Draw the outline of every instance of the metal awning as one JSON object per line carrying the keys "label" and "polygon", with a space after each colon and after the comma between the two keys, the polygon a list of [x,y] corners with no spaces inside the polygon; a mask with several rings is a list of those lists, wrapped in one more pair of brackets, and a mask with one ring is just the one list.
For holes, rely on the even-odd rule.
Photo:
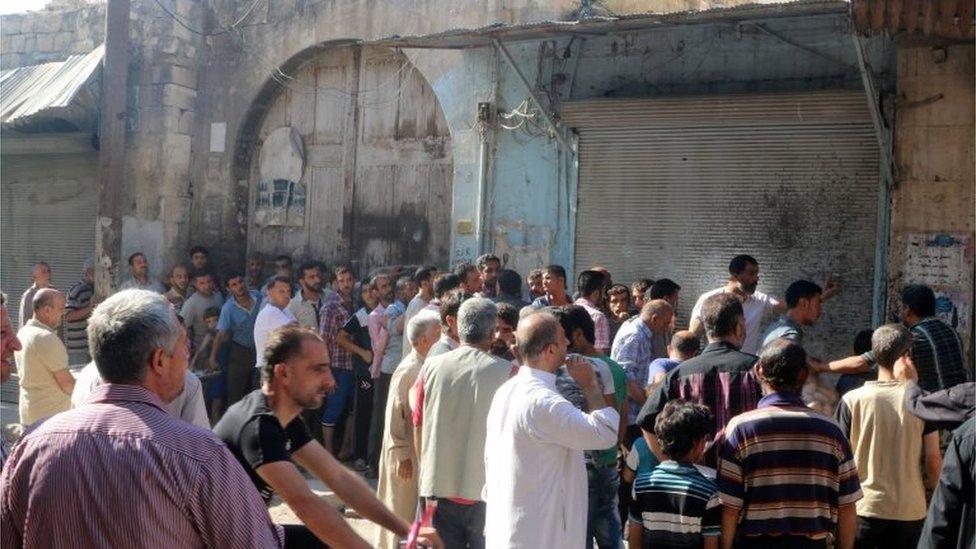
{"label": "metal awning", "polygon": [[373,45],[407,48],[458,49],[490,47],[495,39],[507,42],[552,38],[562,36],[594,36],[687,24],[698,24],[719,21],[739,21],[759,18],[784,17],[848,12],[850,8],[849,0],[766,0],[731,6],[721,6],[700,10],[665,13],[649,13],[594,17],[570,21],[545,21],[515,25],[499,23],[478,28],[454,29],[433,34],[410,36],[393,36],[367,42]]}
{"label": "metal awning", "polygon": [[66,60],[10,69],[0,74],[0,124],[3,129],[23,129],[49,122],[72,125],[77,129],[91,126],[97,111],[99,91],[97,86],[101,63],[104,56],[104,44],[87,54],[70,56]]}

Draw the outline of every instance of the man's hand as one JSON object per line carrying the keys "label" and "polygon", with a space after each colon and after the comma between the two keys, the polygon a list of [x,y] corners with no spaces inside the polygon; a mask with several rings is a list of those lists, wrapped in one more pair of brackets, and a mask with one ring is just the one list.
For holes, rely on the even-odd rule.
{"label": "man's hand", "polygon": [[214,372],[219,370],[219,364],[217,360],[213,358],[210,358],[207,363],[206,372]]}
{"label": "man's hand", "polygon": [[578,355],[571,355],[567,357],[566,366],[567,370],[570,375],[582,389],[597,388],[597,380],[595,370],[588,360]]}
{"label": "man's hand", "polygon": [[397,476],[402,480],[410,480],[413,476],[413,468],[411,459],[406,459],[398,461],[397,472]]}
{"label": "man's hand", "polygon": [[418,540],[424,543],[425,545],[434,549],[444,549],[445,545],[433,527],[420,527],[418,534]]}
{"label": "man's hand", "polygon": [[366,363],[368,364],[372,363],[373,356],[372,352],[368,350],[364,350],[363,352],[359,353],[360,358]]}
{"label": "man's hand", "polygon": [[836,294],[839,289],[838,279],[832,274],[827,277],[824,283],[822,294],[821,293],[822,300],[827,300],[831,298]]}

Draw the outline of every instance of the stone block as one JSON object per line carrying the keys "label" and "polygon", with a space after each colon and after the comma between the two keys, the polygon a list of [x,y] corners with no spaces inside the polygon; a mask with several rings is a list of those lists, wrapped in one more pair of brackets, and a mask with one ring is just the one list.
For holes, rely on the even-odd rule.
{"label": "stone block", "polygon": [[197,85],[197,71],[181,65],[164,64],[151,67],[152,82],[160,84],[169,83],[177,84],[189,88],[196,89]]}
{"label": "stone block", "polygon": [[0,35],[0,51],[8,52],[12,50],[11,46],[12,36],[8,35]]}
{"label": "stone block", "polygon": [[56,52],[53,34],[46,33],[36,35],[36,51],[45,53],[50,52]]}
{"label": "stone block", "polygon": [[36,29],[38,32],[49,33],[60,32],[63,19],[61,13],[55,12],[46,12],[38,15],[37,25]]}
{"label": "stone block", "polygon": [[22,23],[24,16],[19,14],[10,14],[12,15],[7,15],[0,18],[0,33],[14,35],[22,32]]}
{"label": "stone block", "polygon": [[177,38],[169,36],[160,37],[158,44],[158,51],[164,54],[168,54],[172,55],[178,53],[182,41]]}
{"label": "stone block", "polygon": [[197,94],[196,90],[175,84],[163,84],[159,86],[161,93],[161,98],[160,105],[167,106],[178,107],[184,109],[191,110],[195,109]]}
{"label": "stone block", "polygon": [[21,32],[26,34],[27,33],[32,33],[36,31],[38,18],[39,16],[35,14],[27,14],[22,17],[21,26]]}
{"label": "stone block", "polygon": [[70,32],[60,32],[55,34],[53,39],[54,43],[54,47],[56,51],[64,51],[68,50],[74,40],[74,34]]}
{"label": "stone block", "polygon": [[9,50],[4,50],[13,53],[19,53],[24,51],[25,41],[26,41],[25,36],[21,34],[17,34],[10,37],[10,41]]}

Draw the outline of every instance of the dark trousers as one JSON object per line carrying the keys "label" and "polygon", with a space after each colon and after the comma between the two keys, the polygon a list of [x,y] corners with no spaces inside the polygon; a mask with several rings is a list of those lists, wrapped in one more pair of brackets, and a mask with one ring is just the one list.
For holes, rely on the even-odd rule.
{"label": "dark trousers", "polygon": [[322,542],[303,524],[286,524],[281,526],[284,531],[285,543],[284,545],[285,549],[310,549],[327,548],[328,546]]}
{"label": "dark trousers", "polygon": [[446,548],[455,549],[484,549],[485,545],[484,531],[486,516],[486,502],[477,502],[471,505],[465,505],[453,502],[447,499],[438,499],[432,522]]}
{"label": "dark trousers", "polygon": [[255,388],[252,384],[256,359],[255,350],[231,341],[228,355],[227,370],[227,395],[225,405],[225,409],[240,400]]}
{"label": "dark trousers", "polygon": [[380,377],[373,380],[375,383],[374,387],[372,414],[369,431],[368,462],[371,467],[378,470],[378,466],[382,442],[385,426],[385,411],[390,385],[392,374],[380,373]]}
{"label": "dark trousers", "polygon": [[920,536],[924,520],[912,521],[900,521],[858,516],[858,529],[856,537],[856,546],[860,549],[873,549],[877,548],[886,549],[912,549],[917,546]]}
{"label": "dark trousers", "polygon": [[354,417],[354,458],[366,461],[369,456],[368,452],[369,446],[369,437],[373,406],[373,396],[376,382],[369,375],[368,368],[356,365],[356,383]]}
{"label": "dark trousers", "polygon": [[622,529],[618,514],[617,503],[620,478],[615,465],[603,467],[594,467],[587,465],[588,483],[588,505],[586,546],[591,548],[595,544],[600,549],[619,549],[623,547],[621,534]]}
{"label": "dark trousers", "polygon": [[[617,495],[617,507],[621,525],[626,525],[629,517],[630,508],[633,503],[632,493],[633,483],[624,481],[621,477],[619,484]],[[624,440],[625,448],[630,451],[635,441],[642,436],[642,431],[638,425],[627,425]],[[627,465],[620,463],[618,471],[623,469]]]}

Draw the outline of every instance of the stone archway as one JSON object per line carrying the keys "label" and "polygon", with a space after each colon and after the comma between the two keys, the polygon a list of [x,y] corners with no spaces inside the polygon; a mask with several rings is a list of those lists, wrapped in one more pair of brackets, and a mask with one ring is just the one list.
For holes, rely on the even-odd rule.
{"label": "stone archway", "polygon": [[[432,263],[446,266],[450,253],[452,162],[450,133],[441,108],[429,84],[401,52],[387,48],[352,45],[315,46],[299,54],[282,68],[290,77],[269,81],[248,113],[238,137],[235,180],[248,183],[239,187],[240,199],[246,200],[247,250],[323,259],[331,264],[350,263],[360,274],[380,265]],[[269,154],[265,147],[282,147],[281,154]],[[299,173],[297,182],[278,174]],[[300,156],[302,167],[294,171],[295,158]]]}

